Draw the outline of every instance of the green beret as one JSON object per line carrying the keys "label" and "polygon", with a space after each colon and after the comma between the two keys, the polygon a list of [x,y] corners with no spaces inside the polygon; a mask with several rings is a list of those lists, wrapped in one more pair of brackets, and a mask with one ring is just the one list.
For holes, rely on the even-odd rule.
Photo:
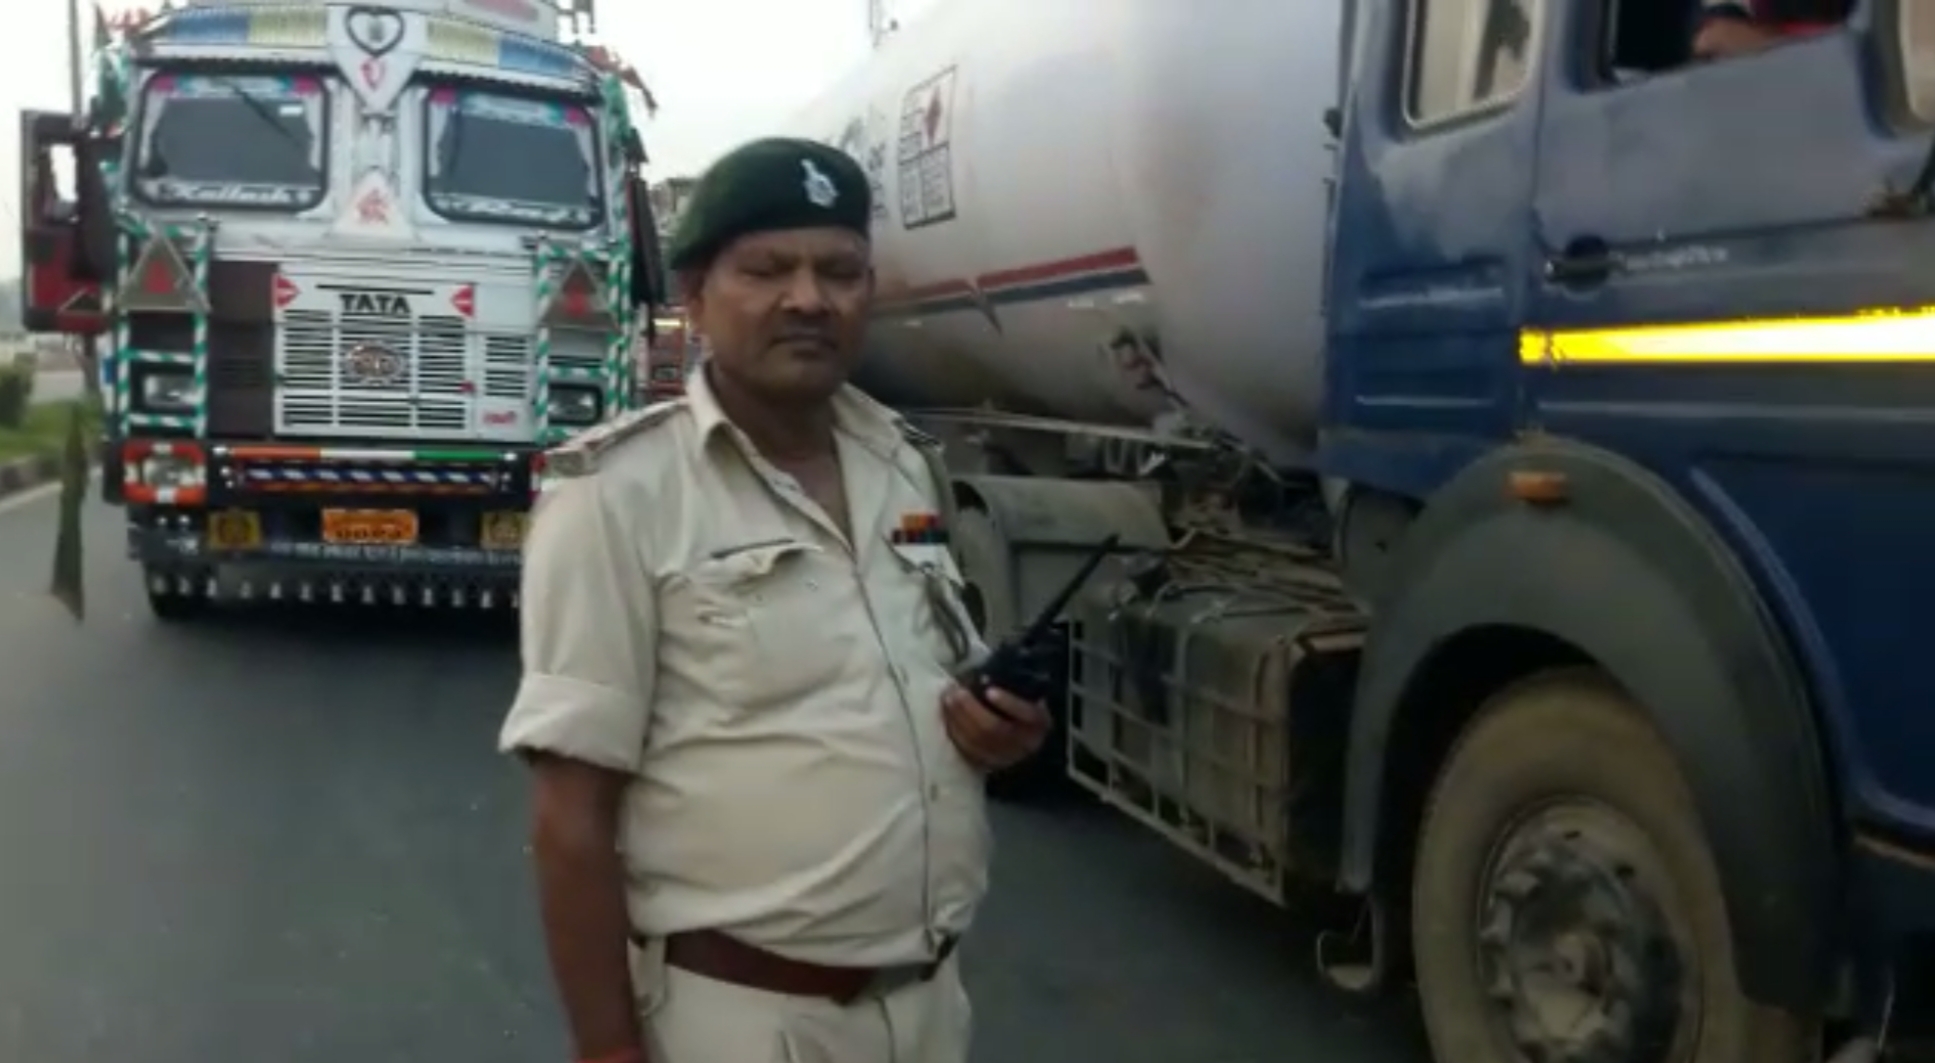
{"label": "green beret", "polygon": [[869,184],[860,166],[842,150],[819,142],[789,138],[766,138],[743,145],[716,161],[697,181],[677,222],[667,250],[667,262],[675,271],[701,265],[732,241],[750,234],[802,228],[837,227],[868,235],[872,208]]}

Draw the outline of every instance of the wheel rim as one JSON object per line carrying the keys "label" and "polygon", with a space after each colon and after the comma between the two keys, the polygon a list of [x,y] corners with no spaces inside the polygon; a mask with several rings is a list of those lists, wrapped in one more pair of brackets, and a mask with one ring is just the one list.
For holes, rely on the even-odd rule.
{"label": "wheel rim", "polygon": [[1549,805],[1520,819],[1501,839],[1489,861],[1479,894],[1475,958],[1495,1037],[1523,1063],[1674,1063],[1689,1058],[1698,1038],[1700,974],[1662,862],[1641,830],[1618,812],[1595,802],[1580,800]]}

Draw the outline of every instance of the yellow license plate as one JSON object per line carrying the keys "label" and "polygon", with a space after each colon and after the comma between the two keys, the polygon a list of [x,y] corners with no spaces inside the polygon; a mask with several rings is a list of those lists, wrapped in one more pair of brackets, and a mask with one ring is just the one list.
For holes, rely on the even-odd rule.
{"label": "yellow license plate", "polygon": [[513,550],[521,548],[527,530],[527,514],[520,512],[490,512],[483,515],[480,538],[483,548],[493,550]]}
{"label": "yellow license plate", "polygon": [[409,545],[416,543],[419,533],[417,514],[408,510],[373,510],[325,509],[322,513],[322,535],[325,542],[333,544],[356,544]]}
{"label": "yellow license plate", "polygon": [[234,551],[257,549],[262,541],[261,526],[258,514],[243,510],[229,510],[211,513],[208,518],[207,536],[210,548],[221,551]]}

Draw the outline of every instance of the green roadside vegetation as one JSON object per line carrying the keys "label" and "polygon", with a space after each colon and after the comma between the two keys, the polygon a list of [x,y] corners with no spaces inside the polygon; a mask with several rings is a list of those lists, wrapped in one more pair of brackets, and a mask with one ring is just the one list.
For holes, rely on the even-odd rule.
{"label": "green roadside vegetation", "polygon": [[36,404],[32,399],[34,374],[30,366],[15,364],[0,367],[0,462],[41,454],[58,455],[64,448],[71,418],[77,408],[82,411],[83,440],[91,441],[98,435],[99,419],[95,403],[88,397]]}
{"label": "green roadside vegetation", "polygon": [[19,426],[14,428],[0,427],[0,463],[36,454],[58,454],[64,449],[70,417],[77,406],[83,409],[83,440],[93,440],[98,434],[99,419],[90,400],[80,399],[39,404],[29,407]]}

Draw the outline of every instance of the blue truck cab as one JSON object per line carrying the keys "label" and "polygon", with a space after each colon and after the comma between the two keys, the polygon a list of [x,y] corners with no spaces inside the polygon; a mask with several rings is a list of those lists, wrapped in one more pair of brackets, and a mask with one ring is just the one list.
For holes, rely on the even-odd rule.
{"label": "blue truck cab", "polygon": [[[1374,894],[1395,882],[1448,891],[1480,912],[1471,928],[1412,926],[1416,968],[1438,1059],[1537,1059],[1767,1063],[1813,1057],[1823,1030],[1859,1031],[1859,1052],[1904,1045],[1935,1017],[1935,767],[1935,682],[1921,616],[1935,589],[1935,264],[1935,2],[1858,0],[1838,24],[1714,62],[1690,55],[1700,0],[1388,0],[1356,12],[1353,87],[1339,116],[1324,471],[1407,524],[1375,577],[1378,599],[1350,727],[1341,870],[1344,887]],[[1598,1041],[1540,1025],[1529,970],[1542,964],[1551,981],[1632,983],[1622,1005],[1601,1007]],[[1586,740],[1597,743],[1610,810],[1535,811],[1570,801],[1538,766]],[[1510,740],[1551,745],[1513,770],[1483,770],[1483,746]],[[1570,914],[1518,907],[1533,881],[1569,887]],[[1691,807],[1696,835],[1659,826],[1675,800]],[[1433,830],[1463,836],[1467,857],[1434,857]],[[1445,813],[1448,789],[1492,812]],[[1469,992],[1450,987],[1452,966],[1477,963]],[[1646,1048],[1647,1021],[1672,1041]],[[1683,1042],[1694,1007],[1706,1030]]]}

